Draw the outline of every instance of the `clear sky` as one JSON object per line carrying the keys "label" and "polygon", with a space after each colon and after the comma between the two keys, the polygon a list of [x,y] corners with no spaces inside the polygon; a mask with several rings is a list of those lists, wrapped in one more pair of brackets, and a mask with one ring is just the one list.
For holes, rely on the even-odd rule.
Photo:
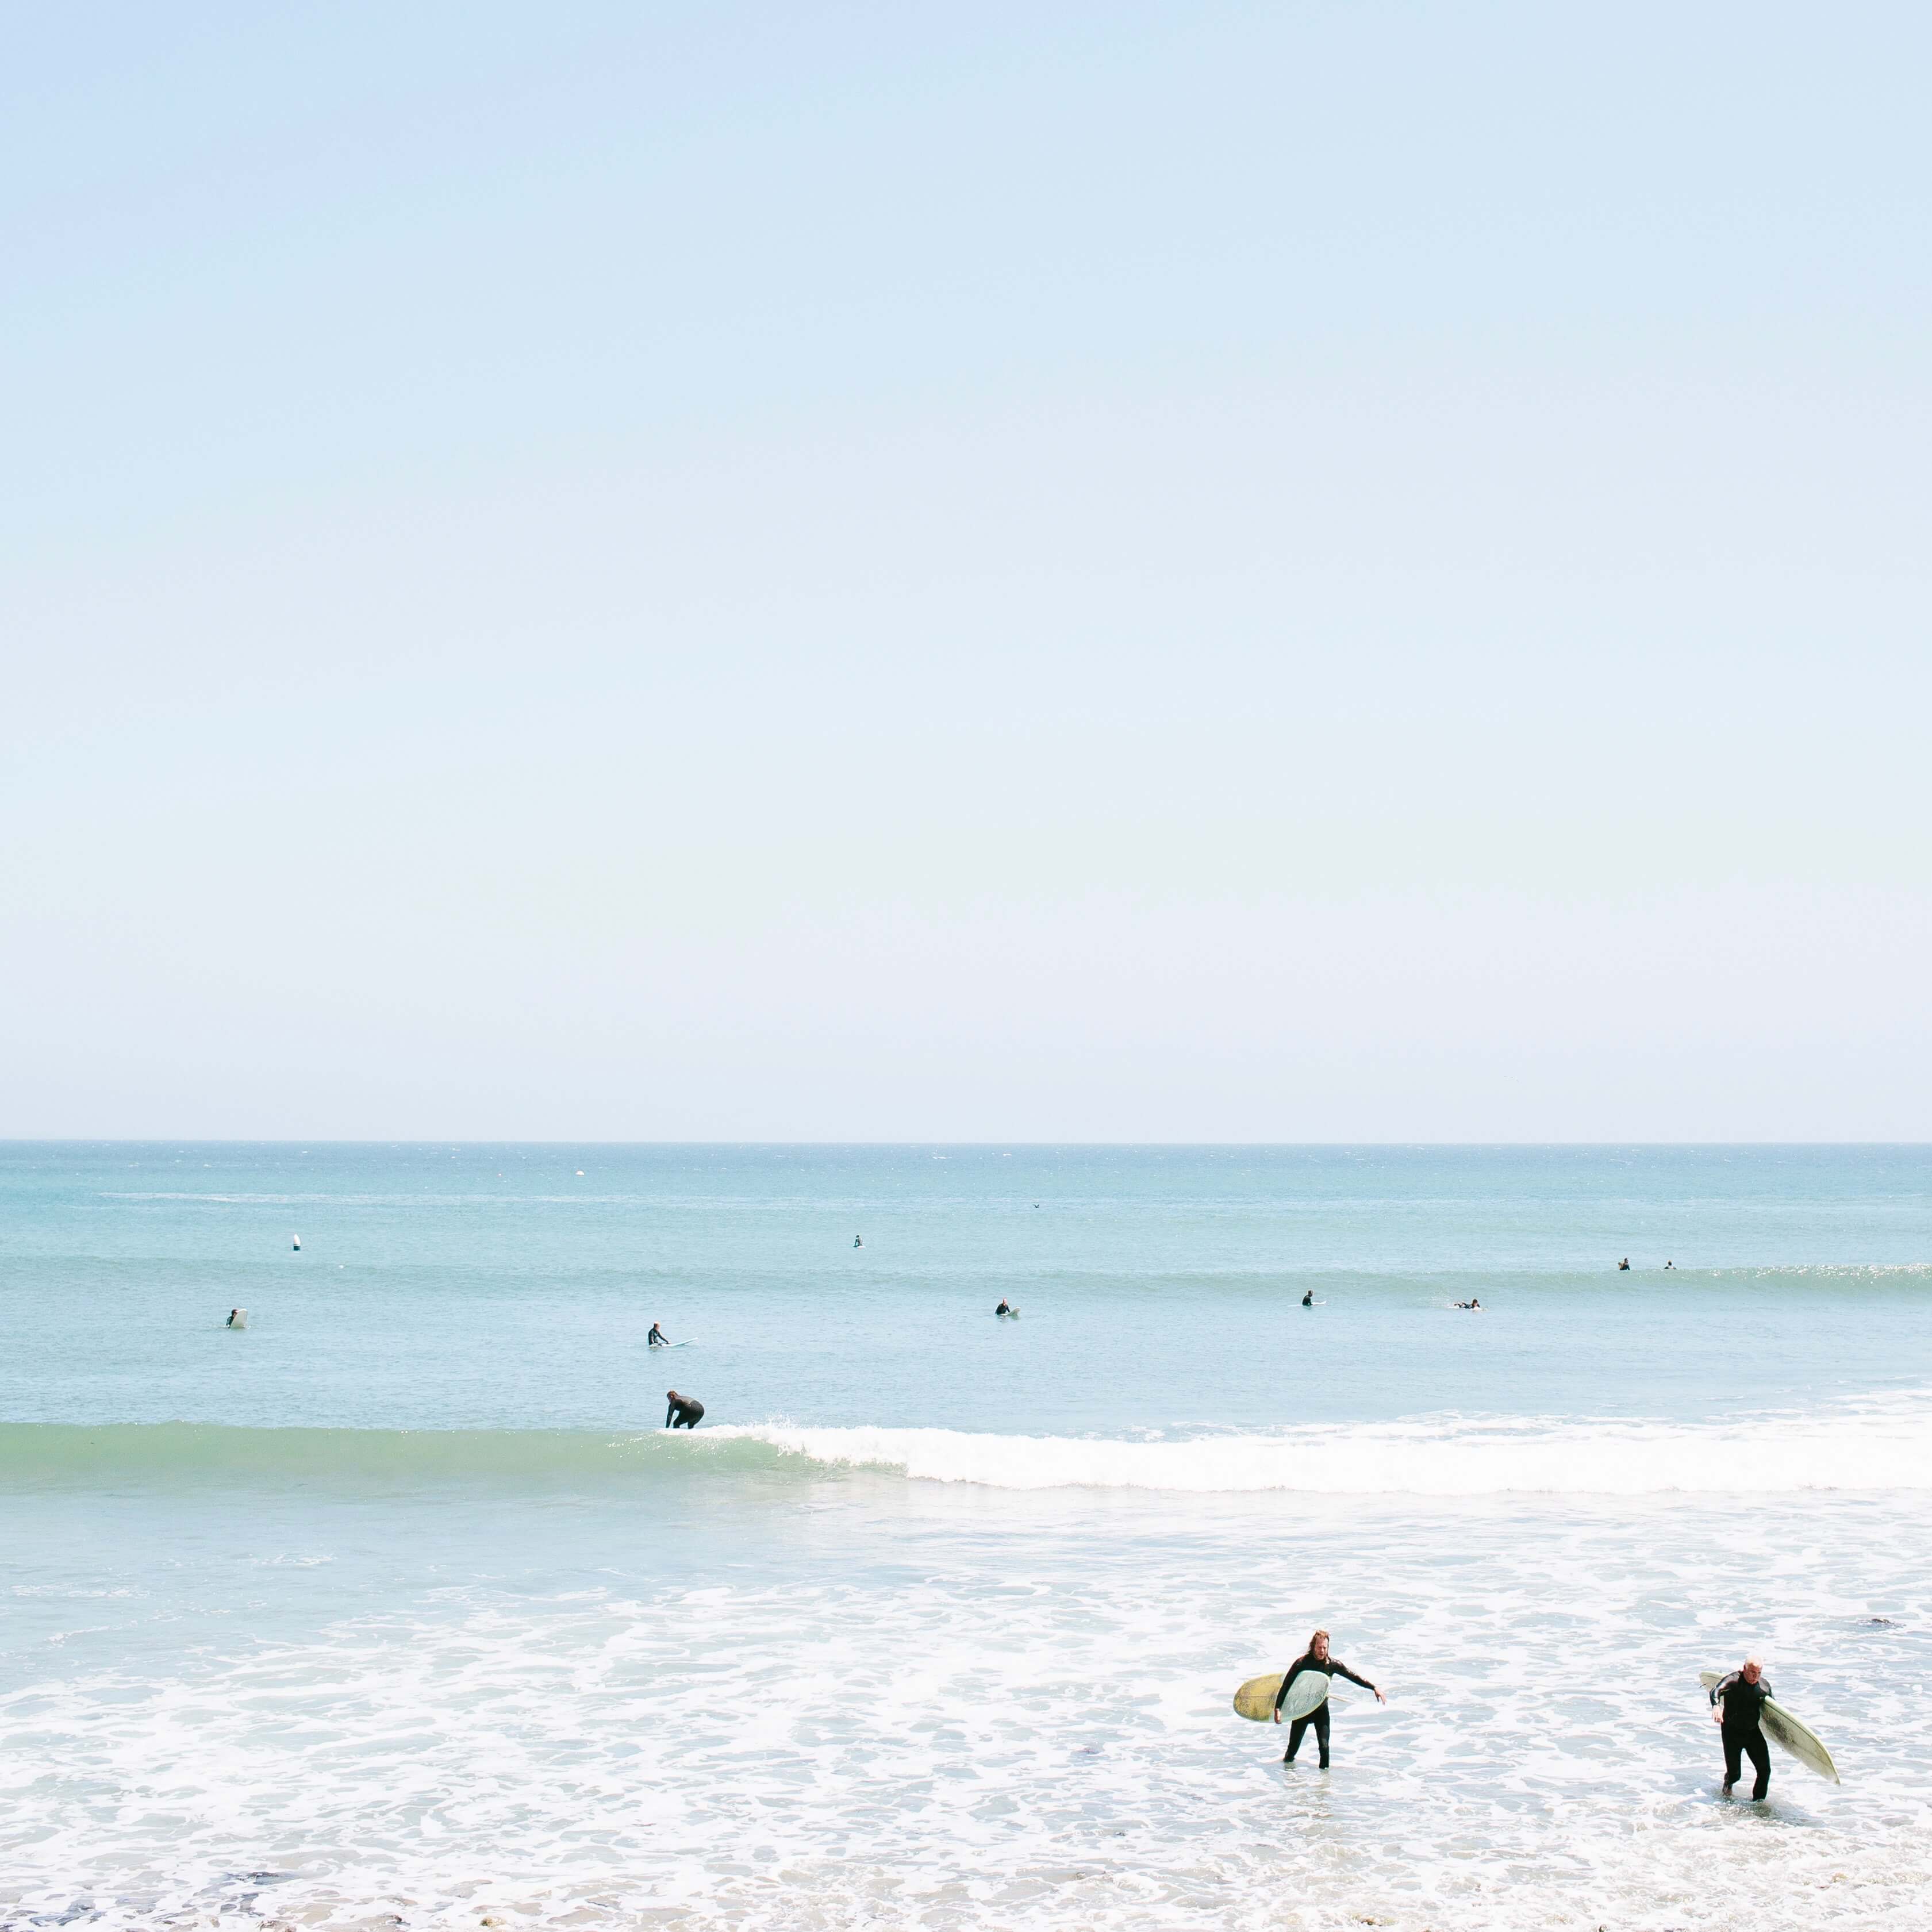
{"label": "clear sky", "polygon": [[6,1135],[1157,1139],[1932,1138],[1932,14],[1910,6],[461,4],[16,8],[0,28],[0,1132]]}

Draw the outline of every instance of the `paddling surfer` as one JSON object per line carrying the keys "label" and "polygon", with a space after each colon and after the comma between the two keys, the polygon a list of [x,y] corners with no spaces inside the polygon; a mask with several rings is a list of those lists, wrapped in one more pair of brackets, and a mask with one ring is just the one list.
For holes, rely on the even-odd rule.
{"label": "paddling surfer", "polygon": [[[1295,1678],[1306,1672],[1318,1672],[1331,1678],[1336,1675],[1371,1691],[1380,1702],[1386,1704],[1386,1697],[1376,1686],[1330,1656],[1329,1633],[1319,1628],[1314,1632],[1307,1652],[1290,1666],[1275,1697],[1274,1721],[1279,1725],[1282,1706]],[[1318,1768],[1325,1770],[1330,1768],[1330,1713],[1326,1697],[1311,1714],[1292,1720],[1283,1764],[1293,1763],[1306,1730],[1312,1724],[1318,1748]]]}
{"label": "paddling surfer", "polygon": [[1709,1692],[1714,1721],[1720,1726],[1726,1769],[1720,1795],[1729,1798],[1742,1772],[1741,1756],[1748,1755],[1756,1773],[1751,1798],[1759,1802],[1766,1797],[1770,1779],[1770,1753],[1761,1727],[1762,1708],[1772,1696],[1771,1688],[1763,1678],[1760,1660],[1748,1658],[1741,1669],[1722,1678]]}
{"label": "paddling surfer", "polygon": [[673,1430],[682,1426],[694,1430],[703,1418],[705,1411],[701,1402],[682,1396],[674,1388],[668,1391],[667,1400],[668,1404],[665,1426]]}

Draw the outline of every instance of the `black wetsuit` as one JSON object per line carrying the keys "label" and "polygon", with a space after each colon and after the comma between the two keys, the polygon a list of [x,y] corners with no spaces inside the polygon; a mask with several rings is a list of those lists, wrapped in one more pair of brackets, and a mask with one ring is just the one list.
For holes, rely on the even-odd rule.
{"label": "black wetsuit", "polygon": [[[1292,1720],[1288,1743],[1283,1762],[1292,1762],[1310,1724],[1315,1728],[1318,1750],[1318,1768],[1326,1769],[1330,1764],[1330,1715],[1326,1699],[1310,1715]],[[1337,1675],[1372,1692],[1376,1687],[1331,1656],[1326,1661],[1317,1660],[1310,1653],[1298,1659],[1286,1675],[1274,1702],[1277,1715],[1294,1679],[1304,1671],[1317,1671],[1331,1677]]]}
{"label": "black wetsuit", "polygon": [[647,1342],[652,1346],[668,1346],[668,1339],[663,1335],[658,1326],[654,1323],[647,1336]]}
{"label": "black wetsuit", "polygon": [[1304,1294],[1301,1304],[1304,1307],[1312,1307],[1313,1304],[1312,1289]]}
{"label": "black wetsuit", "polygon": [[680,1426],[694,1430],[704,1416],[704,1410],[702,1402],[686,1399],[670,1404],[668,1408],[666,1426],[674,1429]]}
{"label": "black wetsuit", "polygon": [[1723,1705],[1721,1734],[1725,1761],[1725,1783],[1727,1791],[1742,1774],[1741,1754],[1749,1756],[1756,1774],[1752,1796],[1754,1801],[1762,1801],[1767,1794],[1770,1778],[1769,1751],[1761,1726],[1762,1706],[1773,1696],[1768,1682],[1761,1676],[1755,1685],[1745,1682],[1740,1671],[1725,1676],[1710,1692],[1712,1706]]}

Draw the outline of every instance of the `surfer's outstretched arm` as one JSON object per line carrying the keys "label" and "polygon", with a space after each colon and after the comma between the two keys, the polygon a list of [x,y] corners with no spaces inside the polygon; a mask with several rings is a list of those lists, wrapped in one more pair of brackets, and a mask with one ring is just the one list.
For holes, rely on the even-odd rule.
{"label": "surfer's outstretched arm", "polygon": [[1341,1676],[1358,1686],[1370,1690],[1379,1702],[1386,1702],[1386,1698],[1372,1683],[1354,1672],[1340,1662],[1331,1660],[1330,1666],[1333,1674]]}

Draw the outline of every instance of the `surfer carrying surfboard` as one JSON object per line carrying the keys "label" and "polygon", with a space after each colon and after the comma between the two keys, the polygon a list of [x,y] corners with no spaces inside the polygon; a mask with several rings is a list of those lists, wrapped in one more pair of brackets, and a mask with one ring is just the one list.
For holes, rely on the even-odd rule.
{"label": "surfer carrying surfboard", "polygon": [[[1292,1664],[1284,1677],[1274,1701],[1274,1722],[1280,1724],[1283,1702],[1290,1700],[1291,1688],[1298,1677],[1312,1672],[1328,1680],[1336,1675],[1370,1690],[1381,1703],[1387,1700],[1376,1687],[1330,1656],[1329,1633],[1319,1628],[1313,1633],[1307,1652]],[[1318,1750],[1318,1768],[1330,1768],[1330,1718],[1325,1682],[1319,1700],[1311,1709],[1306,1708],[1306,1693],[1298,1694],[1294,1701],[1304,1712],[1292,1719],[1284,1764],[1293,1762],[1310,1724],[1315,1728]]]}
{"label": "surfer carrying surfboard", "polygon": [[1721,1795],[1729,1798],[1742,1770],[1741,1754],[1748,1754],[1756,1773],[1751,1796],[1754,1802],[1762,1802],[1767,1794],[1770,1778],[1770,1753],[1762,1728],[1762,1706],[1773,1697],[1770,1685],[1763,1679],[1760,1660],[1753,1656],[1740,1669],[1720,1679],[1708,1691],[1714,1721],[1720,1724],[1726,1766]]}

